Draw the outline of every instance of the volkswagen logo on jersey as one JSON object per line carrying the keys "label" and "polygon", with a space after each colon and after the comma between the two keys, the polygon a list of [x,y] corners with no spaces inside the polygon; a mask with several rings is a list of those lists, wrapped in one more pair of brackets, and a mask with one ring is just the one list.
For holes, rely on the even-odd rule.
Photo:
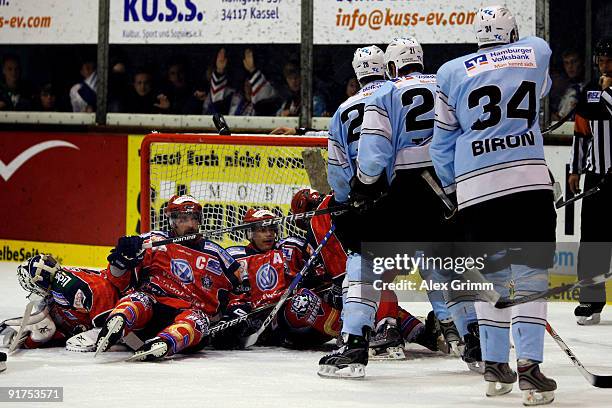
{"label": "volkswagen logo on jersey", "polygon": [[171,272],[179,278],[182,282],[187,283],[191,283],[194,277],[192,269],[190,265],[186,260],[180,259],[171,259]]}
{"label": "volkswagen logo on jersey", "polygon": [[274,267],[269,264],[263,264],[258,270],[256,274],[256,282],[259,289],[263,291],[271,289],[275,287],[278,281],[278,276],[277,272]]}

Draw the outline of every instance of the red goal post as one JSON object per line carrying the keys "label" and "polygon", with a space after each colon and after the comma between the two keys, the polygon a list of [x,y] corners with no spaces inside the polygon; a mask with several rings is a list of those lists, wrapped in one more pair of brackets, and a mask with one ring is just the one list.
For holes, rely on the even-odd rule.
{"label": "red goal post", "polygon": [[[311,184],[304,163],[304,152],[318,148],[327,160],[327,137],[251,135],[224,136],[212,134],[174,134],[152,133],[144,138],[141,147],[141,233],[153,230],[163,230],[168,228],[163,212],[169,198],[175,194],[192,194],[203,205],[203,232],[241,223],[247,209],[254,206],[268,208],[278,215],[287,215],[294,192]],[[243,231],[212,238],[225,246],[245,243]],[[302,234],[295,226],[289,225],[280,234]]]}

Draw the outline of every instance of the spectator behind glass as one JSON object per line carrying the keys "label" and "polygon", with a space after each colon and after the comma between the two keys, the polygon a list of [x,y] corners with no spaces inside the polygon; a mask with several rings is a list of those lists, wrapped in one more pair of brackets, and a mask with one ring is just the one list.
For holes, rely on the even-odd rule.
{"label": "spectator behind glass", "polygon": [[64,106],[66,101],[59,97],[59,93],[57,87],[52,83],[45,83],[40,89],[36,99],[34,103],[34,109],[37,111],[51,112],[56,111],[66,111],[65,106]]}
{"label": "spectator behind glass", "polygon": [[125,57],[120,53],[112,57],[111,56],[108,83],[108,112],[122,112],[131,86],[127,72],[125,61]]}
{"label": "spectator behind glass", "polygon": [[133,77],[132,88],[127,94],[125,105],[122,110],[127,113],[169,113],[170,103],[167,97],[163,94],[158,94],[154,92],[153,83],[153,75],[147,70],[142,68],[136,71]]}
{"label": "spectator behind glass", "polygon": [[72,86],[69,93],[70,100],[73,112],[95,112],[97,99],[96,92],[97,81],[96,64],[93,60],[86,60],[81,63],[79,72],[82,79],[80,82]]}
{"label": "spectator behind glass", "polygon": [[[287,87],[288,95],[277,112],[277,116],[299,116],[301,108],[301,80],[299,66],[296,62],[288,62],[283,68],[283,74]],[[330,116],[326,110],[326,105],[325,100],[319,93],[315,92],[313,96],[313,116],[317,117],[322,116]]]}
{"label": "spectator behind glass", "polygon": [[2,61],[2,70],[3,80],[0,84],[0,110],[17,110],[22,111],[33,109],[32,97],[32,93],[30,89],[21,78],[21,68],[18,56],[10,54],[11,55],[5,55]]}
{"label": "spectator behind glass", "polygon": [[224,108],[229,99],[229,105],[228,114],[240,116],[271,116],[275,115],[278,108],[278,99],[276,91],[260,70],[255,65],[255,57],[252,50],[248,48],[244,51],[244,57],[242,60],[242,64],[247,74],[246,78],[242,81],[242,88],[240,91],[229,87],[225,68],[227,64],[224,49],[221,55],[221,60],[217,59],[217,67],[213,73],[211,93],[212,99],[216,107],[220,108]]}
{"label": "spectator behind glass", "polygon": [[167,96],[170,102],[170,112],[176,114],[195,114],[199,113],[198,101],[194,95],[195,89],[187,78],[186,67],[182,61],[171,61],[166,72],[166,80],[161,92]]}
{"label": "spectator behind glass", "polygon": [[578,96],[586,84],[584,73],[584,62],[582,57],[578,51],[574,49],[570,49],[563,52],[562,55],[563,66],[566,76],[569,81],[568,85],[562,93],[556,112],[552,113],[552,120],[558,120],[564,117],[574,109],[578,101]]}

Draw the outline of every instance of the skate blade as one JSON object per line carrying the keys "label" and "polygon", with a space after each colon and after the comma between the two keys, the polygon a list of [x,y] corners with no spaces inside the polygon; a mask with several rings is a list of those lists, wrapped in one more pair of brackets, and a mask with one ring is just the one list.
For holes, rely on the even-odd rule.
{"label": "skate blade", "polygon": [[577,324],[580,325],[584,325],[586,326],[591,325],[595,325],[600,323],[600,313],[594,313],[590,316],[581,316],[577,317]]}
{"label": "skate blade", "polygon": [[0,372],[5,371],[7,367],[6,366],[5,362],[0,362]]}
{"label": "skate blade", "polygon": [[365,365],[357,363],[353,364],[350,364],[344,367],[340,368],[336,366],[328,365],[320,365],[319,368],[318,374],[320,377],[327,378],[356,379],[360,379],[365,377]]}
{"label": "skate blade", "polygon": [[463,350],[465,347],[460,345],[458,341],[452,341],[448,344],[450,345],[449,354],[456,357],[461,357],[463,354]]}
{"label": "skate blade", "polygon": [[469,370],[476,373],[483,375],[485,371],[485,367],[483,362],[466,362],[466,364]]}
{"label": "skate blade", "polygon": [[406,356],[403,348],[398,346],[399,347],[389,347],[383,352],[377,354],[376,350],[369,348],[369,359],[374,361],[397,360],[405,360]]}
{"label": "skate blade", "polygon": [[523,405],[526,406],[544,405],[552,403],[554,400],[554,391],[523,390]]}
{"label": "skate blade", "polygon": [[155,360],[163,358],[168,352],[168,348],[166,344],[162,342],[152,344],[150,349],[145,351],[139,351],[135,352],[132,356],[127,359],[126,358],[126,362],[139,361],[151,360]]}
{"label": "skate blade", "polygon": [[107,324],[108,332],[103,338],[98,340],[95,354],[94,353],[94,358],[97,357],[100,352],[108,350],[109,346],[109,340],[112,335],[117,333],[123,329],[124,323],[124,319],[120,316],[114,316]]}
{"label": "skate blade", "polygon": [[513,385],[512,383],[508,384],[499,382],[487,382],[488,386],[487,387],[486,396],[489,397],[504,395],[512,391]]}

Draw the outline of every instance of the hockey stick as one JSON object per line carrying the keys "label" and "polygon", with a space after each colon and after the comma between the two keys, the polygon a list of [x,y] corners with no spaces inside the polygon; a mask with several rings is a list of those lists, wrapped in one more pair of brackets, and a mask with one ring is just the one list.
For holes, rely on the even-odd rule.
{"label": "hockey stick", "polygon": [[572,362],[577,368],[588,382],[592,385],[599,388],[612,388],[612,375],[596,375],[588,371],[562,339],[550,325],[547,321],[546,328],[547,331],[559,346],[567,355],[572,361]]}
{"label": "hockey stick", "polygon": [[603,188],[604,184],[609,183],[612,178],[612,167],[606,173],[600,181],[592,188],[564,201],[559,201],[554,205],[557,209],[561,208],[571,203],[590,196],[598,192]]}
{"label": "hockey stick", "polygon": [[585,287],[591,286],[603,283],[612,278],[612,272],[607,272],[590,278],[586,278],[573,283],[565,284],[542,291],[518,298],[512,299],[500,299],[495,305],[496,308],[506,308],[525,303],[559,294],[563,292]]}
{"label": "hockey stick", "polygon": [[541,132],[542,135],[545,135],[555,130],[560,127],[569,120],[570,120],[572,116],[575,112],[576,108],[574,107],[569,113],[554,124],[543,130]]}
{"label": "hockey stick", "polygon": [[320,215],[329,214],[338,215],[347,211],[351,206],[347,203],[332,207],[295,214],[293,214],[247,223],[240,224],[224,228],[206,232],[187,235],[151,242],[144,243],[142,247],[144,249],[160,246],[185,242],[206,236],[214,236],[241,230],[249,229],[258,226],[262,227],[282,224],[303,219],[308,219]]}
{"label": "hockey stick", "polygon": [[450,215],[444,217],[447,219],[451,219],[457,212],[457,208],[454,204],[448,197],[443,190],[437,183],[432,176],[428,170],[424,170],[421,174],[421,176],[427,183],[437,196],[441,199],[445,206],[450,212]]}
{"label": "hockey stick", "polygon": [[219,134],[220,135],[224,135],[228,136],[231,135],[231,131],[228,125],[223,116],[219,113],[215,113],[213,116],[213,122]]}
{"label": "hockey stick", "polygon": [[322,249],[326,244],[333,233],[335,229],[335,225],[333,223],[330,229],[323,238],[318,246],[308,260],[304,266],[294,278],[291,282],[289,286],[276,304],[274,308],[263,322],[261,326],[257,331],[246,338],[244,342],[244,346],[245,348],[255,344],[259,337],[276,316],[279,311],[284,304],[305,275],[314,264],[315,261],[318,257]]}
{"label": "hockey stick", "polygon": [[35,301],[30,301],[27,305],[25,309],[24,314],[20,326],[11,343],[9,349],[9,353],[13,353],[21,343],[20,339],[24,332],[25,328],[28,324],[30,319],[32,310],[35,304],[39,303]]}

